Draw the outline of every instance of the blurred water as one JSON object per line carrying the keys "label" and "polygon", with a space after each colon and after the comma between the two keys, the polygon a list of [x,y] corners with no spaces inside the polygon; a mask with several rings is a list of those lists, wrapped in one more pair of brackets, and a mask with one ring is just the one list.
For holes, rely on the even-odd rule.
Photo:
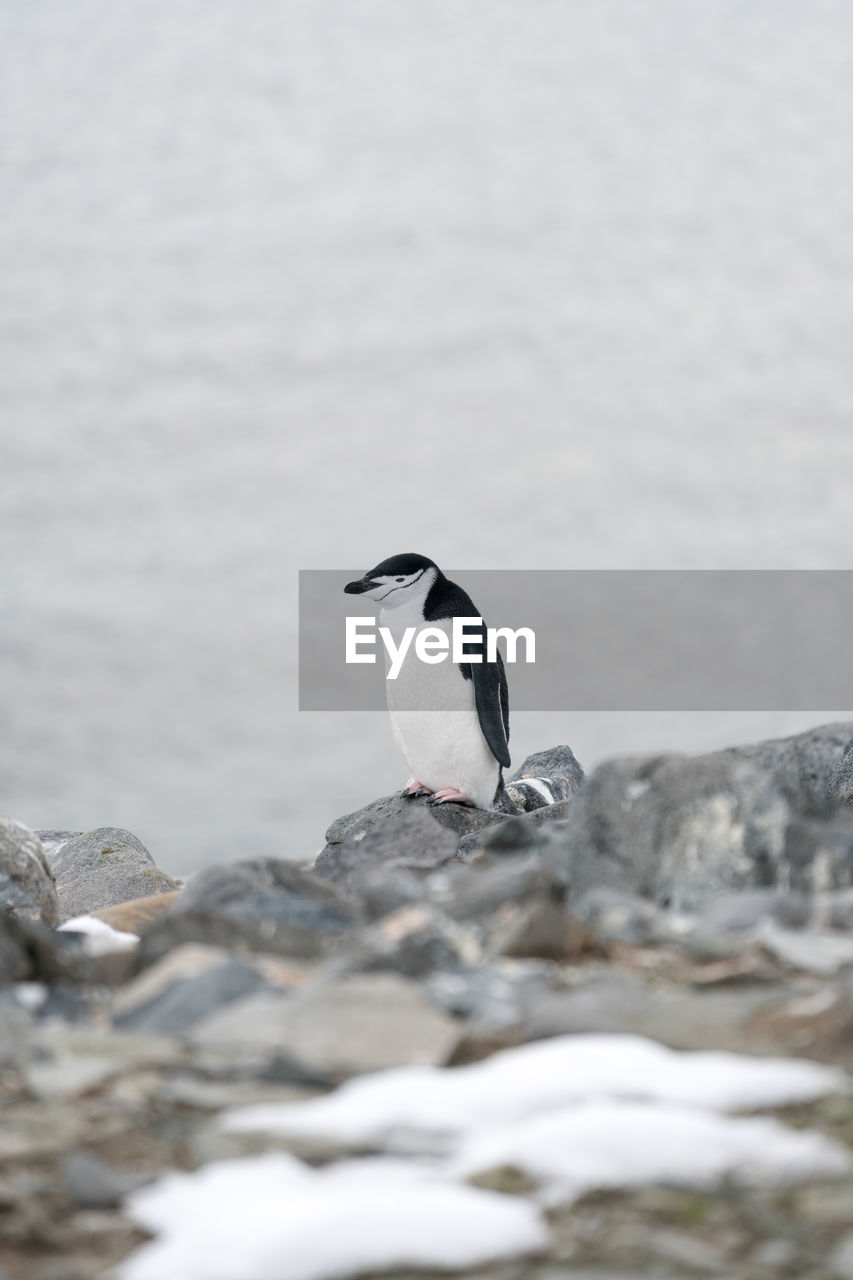
{"label": "blurred water", "polygon": [[[0,555],[0,808],[35,826],[129,825],[177,873],[211,859],[312,850],[330,818],[395,785],[402,773],[384,716],[300,716],[295,710],[296,568],[367,567],[393,551],[414,550],[469,568],[850,568],[853,332],[852,11],[841,2],[628,0],[490,0],[405,7],[390,0],[149,1],[144,6],[93,0],[46,0],[0,8],[0,144],[3,209],[0,249]],[[826,719],[825,715],[517,717],[514,757],[561,738],[587,763],[624,749],[700,748]]]}

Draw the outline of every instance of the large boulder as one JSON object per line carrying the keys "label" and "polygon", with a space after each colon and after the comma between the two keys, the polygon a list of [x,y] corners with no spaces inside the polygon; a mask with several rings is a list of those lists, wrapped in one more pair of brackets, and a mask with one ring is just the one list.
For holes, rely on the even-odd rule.
{"label": "large boulder", "polygon": [[145,846],[128,830],[106,827],[71,837],[48,848],[47,858],[56,881],[61,922],[133,899],[173,891],[179,887],[177,883],[158,868]]}
{"label": "large boulder", "polygon": [[773,776],[750,760],[719,754],[695,757],[653,756],[609,761],[599,767],[564,811],[563,821],[541,827],[549,839],[549,857],[566,865],[571,899],[598,887],[641,895],[678,910],[692,910],[720,891],[775,884],[783,861],[790,808]]}
{"label": "large boulder", "polygon": [[0,910],[5,910],[18,917],[53,925],[59,923],[59,909],[55,880],[38,835],[23,824],[10,819],[0,819]]}
{"label": "large boulder", "polygon": [[824,816],[842,797],[832,793],[838,785],[836,771],[853,737],[853,722],[834,722],[788,737],[728,748],[718,754],[747,759],[771,772],[794,811],[805,816]]}

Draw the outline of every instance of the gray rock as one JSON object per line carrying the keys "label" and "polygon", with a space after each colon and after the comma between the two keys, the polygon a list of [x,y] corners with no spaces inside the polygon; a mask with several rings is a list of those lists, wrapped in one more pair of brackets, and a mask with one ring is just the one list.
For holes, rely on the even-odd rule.
{"label": "gray rock", "polygon": [[19,1070],[28,1062],[30,1055],[30,1044],[33,1019],[19,1001],[8,991],[0,992],[0,1073],[10,1068]]}
{"label": "gray rock", "polygon": [[131,900],[178,889],[177,883],[157,868],[149,852],[131,832],[115,828],[100,828],[59,843],[47,857],[56,880],[61,921]]}
{"label": "gray rock", "polygon": [[190,1027],[217,1010],[234,1001],[263,990],[270,989],[260,974],[248,964],[240,960],[232,960],[194,977],[176,981],[173,985],[150,1001],[114,1017],[114,1025],[126,1029],[154,1034],[181,1036]]}
{"label": "gray rock", "polygon": [[603,942],[618,942],[641,945],[654,937],[660,923],[661,912],[652,902],[638,896],[606,888],[591,889],[572,903],[573,913],[577,919],[585,924],[593,936]]}
{"label": "gray rock", "polygon": [[572,900],[597,887],[647,897],[679,911],[693,911],[711,896],[727,890],[775,884],[783,853],[789,809],[772,776],[751,761],[717,754],[697,757],[641,757],[609,761],[599,767],[567,806],[565,822],[550,825],[552,857],[562,857],[570,877]]}
{"label": "gray rock", "polygon": [[853,888],[828,894],[822,896],[817,911],[819,922],[823,927],[828,929],[853,932]]}
{"label": "gray rock", "polygon": [[724,893],[707,903],[695,924],[699,931],[711,935],[752,932],[765,920],[773,921],[789,929],[805,928],[809,923],[812,910],[811,902],[801,893],[784,893],[774,889],[744,890],[738,893]]}
{"label": "gray rock", "polygon": [[[443,823],[447,806],[428,806],[423,799],[403,799],[393,796],[375,802],[357,815],[349,815],[333,824],[327,833],[328,843],[316,859],[312,874],[320,879],[330,881],[351,892],[360,893],[360,885],[365,872],[375,873],[377,868],[424,875],[455,857],[459,837]],[[501,815],[482,815],[499,822]],[[475,815],[482,811],[470,810]]]}
{"label": "gray rock", "polygon": [[485,811],[458,804],[432,805],[424,798],[403,798],[396,793],[372,802],[359,810],[336,819],[326,831],[326,850],[350,840],[362,840],[369,833],[393,829],[402,815],[423,812],[441,828],[462,833],[502,821],[505,815],[496,811]]}
{"label": "gray rock", "polygon": [[504,818],[487,828],[472,832],[460,839],[457,850],[460,857],[467,857],[481,850],[503,856],[515,856],[534,849],[541,850],[547,843],[547,832],[556,829],[556,825],[567,820],[573,800],[567,799],[542,806],[525,813]]}
{"label": "gray rock", "polygon": [[73,1150],[65,1157],[61,1166],[61,1183],[66,1194],[77,1207],[85,1209],[110,1209],[119,1207],[123,1198],[148,1180],[145,1176],[120,1171],[89,1153],[81,1150]]}
{"label": "gray rock", "polygon": [[360,866],[352,880],[357,888],[360,904],[367,920],[376,920],[405,906],[422,902],[424,894],[424,880],[423,875],[401,866],[385,863],[374,866]]}
{"label": "gray rock", "polygon": [[853,967],[853,937],[838,934],[788,930],[781,928],[771,921],[764,921],[757,932],[763,946],[773,957],[792,968],[810,973],[828,976],[842,969]]}
{"label": "gray rock", "polygon": [[84,986],[121,981],[128,971],[128,953],[113,953],[101,956],[89,955],[84,935],[68,932],[60,932],[30,920],[9,915],[0,915],[0,982],[34,981]]}
{"label": "gray rock", "polygon": [[794,818],[787,828],[784,855],[784,880],[791,888],[804,893],[819,893],[853,886],[853,812],[843,809],[826,818]]}
{"label": "gray rock", "polygon": [[835,722],[789,737],[727,748],[719,754],[748,760],[770,771],[794,811],[807,816],[823,816],[830,810],[840,797],[830,795],[830,786],[838,786],[836,770],[853,735],[853,722]]}
{"label": "gray rock", "polygon": [[511,1034],[521,1023],[525,1006],[540,995],[547,983],[541,964],[526,962],[499,960],[485,962],[475,967],[448,972],[435,972],[424,980],[423,986],[433,1002],[451,1014],[465,1020],[466,1037],[498,1040],[519,1038]]}
{"label": "gray rock", "polygon": [[536,852],[512,858],[495,857],[485,853],[469,861],[456,861],[429,877],[427,888],[429,899],[457,920],[477,921],[485,925],[493,915],[507,904],[513,905],[558,892],[562,895],[563,882]]}
{"label": "gray rock", "polygon": [[394,973],[372,973],[315,983],[288,997],[256,995],[230,1005],[190,1029],[190,1037],[198,1046],[249,1053],[280,1053],[283,1048],[296,1061],[336,1080],[353,1074],[409,1064],[445,1064],[460,1038],[460,1024],[430,1003],[414,983]]}
{"label": "gray rock", "polygon": [[587,947],[589,935],[580,922],[568,914],[561,902],[544,895],[533,900],[505,909],[491,933],[487,944],[488,954],[522,958],[538,958],[559,962],[577,958]]}
{"label": "gray rock", "polygon": [[56,884],[39,837],[22,823],[9,819],[0,819],[0,910],[5,908],[15,915],[53,925],[59,923],[59,913]]}
{"label": "gray rock", "polygon": [[849,1232],[839,1240],[833,1252],[830,1262],[832,1280],[853,1280],[853,1232]]}
{"label": "gray rock", "polygon": [[828,784],[828,795],[831,802],[853,808],[853,739],[847,745],[842,756],[837,762],[830,776]]}
{"label": "gray rock", "polygon": [[478,962],[481,948],[473,935],[435,907],[422,903],[402,907],[362,930],[348,947],[343,949],[332,967],[343,972],[394,971],[408,977],[419,978],[436,970],[449,969]]}
{"label": "gray rock", "polygon": [[137,970],[148,966],[174,947],[191,942],[309,958],[325,955],[360,919],[357,907],[335,887],[283,860],[262,859],[204,869],[192,878],[168,914],[143,933],[136,957]]}
{"label": "gray rock", "polygon": [[585,778],[584,770],[568,746],[562,745],[529,756],[506,783],[508,795],[520,811],[527,812],[570,797],[578,790]]}
{"label": "gray rock", "polygon": [[36,833],[40,839],[48,859],[60,846],[85,833],[77,831],[72,831],[53,829],[37,829]]}

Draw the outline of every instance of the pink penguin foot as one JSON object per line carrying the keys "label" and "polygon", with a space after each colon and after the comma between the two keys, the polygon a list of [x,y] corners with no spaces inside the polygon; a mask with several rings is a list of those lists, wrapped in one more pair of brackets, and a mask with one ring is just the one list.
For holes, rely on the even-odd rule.
{"label": "pink penguin foot", "polygon": [[433,795],[432,791],[423,784],[416,778],[411,778],[401,792],[401,798],[416,798],[425,795]]}
{"label": "pink penguin foot", "polygon": [[429,802],[431,804],[440,804],[448,802],[454,802],[464,804],[472,807],[476,807],[471,799],[455,788],[449,787],[440,789],[433,794]]}

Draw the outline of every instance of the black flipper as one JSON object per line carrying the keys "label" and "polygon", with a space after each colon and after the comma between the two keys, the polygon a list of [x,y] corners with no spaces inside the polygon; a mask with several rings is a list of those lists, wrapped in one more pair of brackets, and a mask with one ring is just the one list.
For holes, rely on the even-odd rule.
{"label": "black flipper", "polygon": [[[478,632],[471,628],[466,636],[465,651],[472,654],[480,653],[484,660],[479,663],[459,663],[459,668],[464,678],[474,682],[475,703],[482,732],[492,753],[503,767],[510,766],[508,689],[502,657],[497,651],[495,662],[486,662],[486,627],[484,622]],[[440,574],[426,598],[424,610],[425,620],[432,621],[443,618],[480,616],[473,602],[463,589]]]}

